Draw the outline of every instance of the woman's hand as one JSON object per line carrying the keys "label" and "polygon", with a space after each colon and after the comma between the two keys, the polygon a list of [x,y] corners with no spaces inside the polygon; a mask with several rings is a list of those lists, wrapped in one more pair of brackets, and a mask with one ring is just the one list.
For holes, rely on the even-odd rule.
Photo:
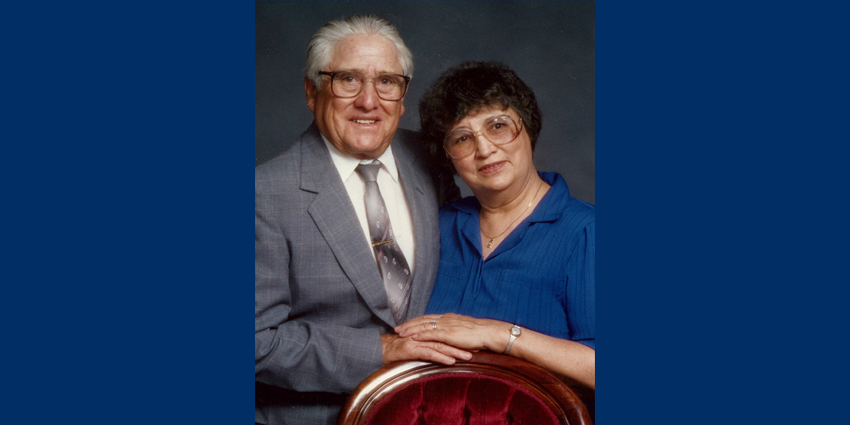
{"label": "woman's hand", "polygon": [[[395,328],[399,337],[409,337],[415,341],[430,343],[442,343],[464,350],[471,350],[487,349],[496,353],[503,353],[510,338],[510,330],[512,325],[506,322],[488,319],[481,319],[454,314],[426,315],[415,318]],[[529,329],[523,329],[522,336],[516,339],[510,353],[511,356],[520,358],[583,383],[591,388],[595,388],[595,350],[577,342],[548,336]]]}
{"label": "woman's hand", "polygon": [[491,319],[480,319],[454,314],[446,314],[442,315],[426,315],[415,318],[395,328],[400,337],[410,337],[417,341],[438,341],[461,349],[472,350],[487,349],[494,352],[501,353],[506,347],[509,339],[511,324]]}

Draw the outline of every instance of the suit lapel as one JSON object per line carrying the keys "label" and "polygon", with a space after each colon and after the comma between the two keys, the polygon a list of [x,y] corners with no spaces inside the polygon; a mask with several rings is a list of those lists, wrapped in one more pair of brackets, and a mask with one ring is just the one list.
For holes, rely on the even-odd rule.
{"label": "suit lapel", "polygon": [[391,326],[395,326],[389,307],[382,279],[364,236],[349,196],[338,174],[333,167],[333,163],[317,129],[314,124],[301,138],[301,189],[317,194],[307,210],[319,231],[325,239],[343,271],[355,287],[373,313]]}
{"label": "suit lapel", "polygon": [[412,216],[415,236],[415,264],[413,286],[410,304],[408,312],[408,320],[423,314],[431,293],[431,285],[427,284],[428,270],[436,260],[431,253],[431,248],[434,244],[435,212],[428,201],[424,185],[428,183],[422,180],[427,177],[421,174],[415,164],[418,160],[401,141],[393,141],[393,153],[396,161]]}

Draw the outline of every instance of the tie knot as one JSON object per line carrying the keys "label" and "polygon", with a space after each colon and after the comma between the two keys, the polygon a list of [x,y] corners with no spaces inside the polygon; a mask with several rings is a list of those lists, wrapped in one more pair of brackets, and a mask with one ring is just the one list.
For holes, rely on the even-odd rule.
{"label": "tie knot", "polygon": [[377,178],[377,175],[382,165],[380,161],[374,160],[371,164],[366,164],[360,163],[356,168],[357,173],[367,182],[375,182]]}

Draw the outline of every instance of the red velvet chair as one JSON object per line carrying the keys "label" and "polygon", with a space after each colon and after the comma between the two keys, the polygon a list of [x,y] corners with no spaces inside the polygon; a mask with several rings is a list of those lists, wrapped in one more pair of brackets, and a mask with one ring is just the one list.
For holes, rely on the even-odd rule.
{"label": "red velvet chair", "polygon": [[592,424],[586,406],[570,387],[551,373],[540,367],[517,358],[486,352],[477,352],[469,362],[458,362],[453,366],[417,361],[396,362],[381,369],[362,382],[349,398],[338,419],[338,425],[390,424],[394,425],[511,424]]}

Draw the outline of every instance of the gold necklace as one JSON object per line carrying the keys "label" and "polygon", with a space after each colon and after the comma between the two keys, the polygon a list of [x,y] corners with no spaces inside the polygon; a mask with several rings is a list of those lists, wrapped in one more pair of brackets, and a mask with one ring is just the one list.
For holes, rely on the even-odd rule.
{"label": "gold necklace", "polygon": [[487,248],[491,248],[492,245],[496,238],[500,237],[508,231],[525,213],[532,205],[543,184],[542,179],[537,190],[534,195],[532,199],[526,207],[518,217],[512,221],[506,229],[502,232],[494,237],[492,237],[484,233],[480,226],[481,233],[486,237],[491,239],[488,243]]}

